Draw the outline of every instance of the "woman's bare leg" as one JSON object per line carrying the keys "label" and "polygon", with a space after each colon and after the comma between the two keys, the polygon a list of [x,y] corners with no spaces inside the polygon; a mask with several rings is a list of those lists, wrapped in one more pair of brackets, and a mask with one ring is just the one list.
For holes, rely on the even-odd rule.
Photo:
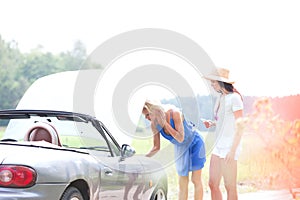
{"label": "woman's bare leg", "polygon": [[203,189],[202,180],[201,173],[202,175],[202,170],[197,170],[192,172],[192,177],[191,179],[194,185],[194,200],[202,200],[203,198]]}
{"label": "woman's bare leg", "polygon": [[181,200],[187,200],[188,198],[188,187],[189,177],[187,176],[179,176],[179,190],[178,199]]}
{"label": "woman's bare leg", "polygon": [[220,188],[220,183],[222,176],[221,160],[224,160],[215,155],[212,154],[211,157],[209,171],[209,185],[211,192],[211,199],[214,200],[222,200],[222,194]]}
{"label": "woman's bare leg", "polygon": [[226,189],[227,195],[227,199],[230,200],[236,200],[238,199],[237,184],[236,179],[237,181],[237,162],[236,160],[232,161],[229,163],[225,163],[224,159],[221,160],[223,160],[221,166],[222,164],[223,172],[224,184]]}

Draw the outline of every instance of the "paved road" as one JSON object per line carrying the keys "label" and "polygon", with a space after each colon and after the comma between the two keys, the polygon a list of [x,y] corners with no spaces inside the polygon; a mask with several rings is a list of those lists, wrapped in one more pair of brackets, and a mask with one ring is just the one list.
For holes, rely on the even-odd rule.
{"label": "paved road", "polygon": [[287,190],[278,190],[274,191],[261,191],[250,193],[241,194],[239,199],[242,200],[292,200],[293,198],[291,193]]}
{"label": "paved road", "polygon": [[[300,200],[300,188],[293,189],[296,195],[297,194],[295,199],[293,199],[293,196],[288,189],[282,190],[275,190],[261,191],[244,193],[240,193],[239,196],[239,200]],[[177,192],[179,191],[169,191],[168,195],[168,199],[171,200],[177,200]],[[211,200],[210,193],[211,192],[207,191],[205,193],[204,191],[204,196],[203,200]],[[193,191],[190,191],[189,198],[187,199],[192,200],[193,200]],[[224,191],[223,195],[223,199],[226,200],[226,194]]]}
{"label": "paved road", "polygon": [[[293,198],[291,194],[288,190],[277,190],[275,191],[262,191],[254,192],[239,194],[239,200],[293,200]],[[210,200],[210,195],[209,193],[205,193],[204,196],[204,200]],[[226,199],[226,195],[224,193],[223,198],[224,199]],[[189,199],[194,199],[191,197],[189,197]],[[298,199],[300,200],[300,198]]]}

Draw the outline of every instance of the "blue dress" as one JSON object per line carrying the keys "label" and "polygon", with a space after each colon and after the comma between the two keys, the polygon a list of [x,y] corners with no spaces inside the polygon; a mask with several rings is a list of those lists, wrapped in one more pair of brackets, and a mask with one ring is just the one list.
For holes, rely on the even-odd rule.
{"label": "blue dress", "polygon": [[[181,176],[188,176],[189,171],[193,171],[198,170],[203,168],[206,161],[206,156],[205,147],[203,139],[198,130],[192,122],[188,122],[184,119],[183,123],[184,129],[184,142],[180,143],[170,135],[165,133],[163,129],[160,125],[157,125],[157,129],[163,137],[173,143],[174,145],[175,161],[177,173]],[[175,130],[175,124],[171,114],[170,120],[170,124]]]}

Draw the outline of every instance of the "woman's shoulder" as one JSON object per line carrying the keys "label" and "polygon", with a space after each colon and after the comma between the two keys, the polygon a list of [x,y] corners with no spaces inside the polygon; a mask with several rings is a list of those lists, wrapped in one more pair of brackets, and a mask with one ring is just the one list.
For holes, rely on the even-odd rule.
{"label": "woman's shoulder", "polygon": [[243,103],[242,97],[240,96],[241,95],[235,92],[233,92],[230,97],[230,100],[231,104],[236,105],[242,105]]}
{"label": "woman's shoulder", "polygon": [[237,92],[233,92],[228,95],[231,99],[237,99],[237,98],[241,99],[241,98],[240,94],[236,93]]}
{"label": "woman's shoulder", "polygon": [[181,111],[177,108],[170,108],[165,112],[170,113],[175,113],[178,114],[176,113],[181,114]]}
{"label": "woman's shoulder", "polygon": [[166,114],[172,118],[180,117],[182,114],[180,110],[178,109],[168,109],[166,112]]}

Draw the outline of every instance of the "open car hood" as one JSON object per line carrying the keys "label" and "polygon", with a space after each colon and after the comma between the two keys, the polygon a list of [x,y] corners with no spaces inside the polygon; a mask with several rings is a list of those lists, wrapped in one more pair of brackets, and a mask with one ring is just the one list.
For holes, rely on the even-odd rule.
{"label": "open car hood", "polygon": [[[101,121],[106,125],[120,144],[131,144],[131,138],[115,124],[115,121],[110,108],[111,102],[104,105],[101,110],[95,110],[94,101],[95,93],[100,92],[104,99],[106,97],[105,91],[97,91],[97,84],[99,77],[101,77],[102,70],[96,69],[88,69],[90,70],[67,71],[53,74],[42,77],[36,80],[27,90],[17,105],[16,109],[52,110],[82,113],[97,117]],[[136,129],[132,129],[130,132],[135,133]]]}

